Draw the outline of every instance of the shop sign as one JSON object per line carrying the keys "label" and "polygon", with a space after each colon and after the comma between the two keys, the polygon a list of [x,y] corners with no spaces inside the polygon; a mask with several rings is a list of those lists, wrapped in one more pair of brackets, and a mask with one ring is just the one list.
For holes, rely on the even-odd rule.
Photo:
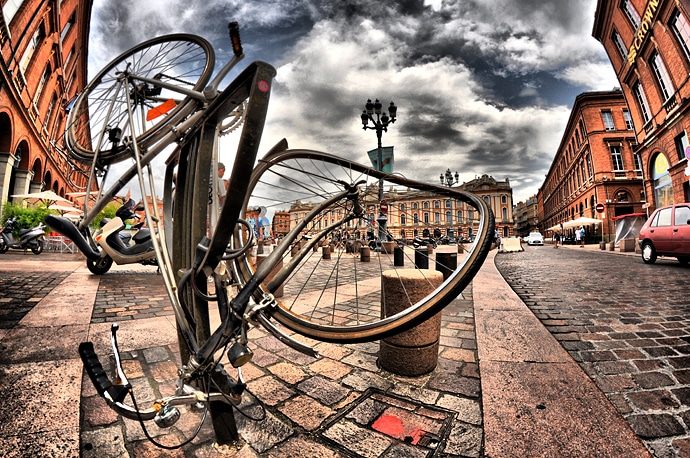
{"label": "shop sign", "polygon": [[654,18],[658,8],[659,0],[650,0],[647,4],[643,15],[641,18],[641,23],[637,30],[632,43],[629,49],[628,60],[631,65],[634,64],[638,51],[640,50],[652,27]]}

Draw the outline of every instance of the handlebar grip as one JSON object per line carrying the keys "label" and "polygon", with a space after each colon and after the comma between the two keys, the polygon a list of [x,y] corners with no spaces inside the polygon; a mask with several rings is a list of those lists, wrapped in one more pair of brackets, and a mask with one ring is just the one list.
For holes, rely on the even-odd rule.
{"label": "handlebar grip", "polygon": [[234,54],[239,57],[243,54],[243,50],[240,38],[238,22],[234,21],[229,23],[228,27],[229,29],[229,33],[233,49]]}
{"label": "handlebar grip", "polygon": [[113,385],[102,366],[96,353],[92,342],[82,342],[79,346],[78,350],[86,371],[98,393],[102,396],[107,392],[114,402],[122,402],[126,396],[127,392],[130,388],[129,384],[125,385]]}

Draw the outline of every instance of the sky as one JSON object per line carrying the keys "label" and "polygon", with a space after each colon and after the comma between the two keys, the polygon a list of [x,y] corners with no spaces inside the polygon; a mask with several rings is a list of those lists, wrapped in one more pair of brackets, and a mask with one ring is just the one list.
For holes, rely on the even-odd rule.
{"label": "sky", "polygon": [[[575,97],[582,92],[611,90],[619,85],[602,45],[591,36],[597,0],[544,1],[540,0],[412,0],[389,2],[347,0],[94,0],[89,45],[89,72],[91,76],[120,53],[143,40],[169,33],[191,33],[204,37],[214,45],[217,62],[226,62],[228,54],[227,22],[239,22],[245,57],[237,72],[256,59],[268,62],[277,69],[259,156],[285,137],[292,148],[309,148],[368,162],[367,151],[377,147],[376,133],[362,130],[360,116],[368,99],[380,99],[386,108],[392,100],[398,108],[397,119],[383,135],[383,146],[395,146],[395,172],[420,181],[439,183],[439,175],[449,167],[464,183],[487,173],[500,181],[510,179],[515,204],[537,194],[560,143]],[[221,152],[221,162],[232,163],[231,153]]]}

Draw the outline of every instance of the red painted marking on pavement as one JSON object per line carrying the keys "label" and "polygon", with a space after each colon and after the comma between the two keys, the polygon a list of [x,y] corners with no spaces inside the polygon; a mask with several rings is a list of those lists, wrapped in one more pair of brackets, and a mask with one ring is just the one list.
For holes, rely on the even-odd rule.
{"label": "red painted marking on pavement", "polygon": [[388,415],[382,415],[372,424],[372,428],[375,430],[388,435],[392,437],[399,438],[403,435],[404,431],[402,420],[394,416]]}

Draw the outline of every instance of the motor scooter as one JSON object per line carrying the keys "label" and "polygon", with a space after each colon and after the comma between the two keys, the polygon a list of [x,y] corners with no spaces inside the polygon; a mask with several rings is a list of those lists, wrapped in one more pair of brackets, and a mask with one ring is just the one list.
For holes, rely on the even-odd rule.
{"label": "motor scooter", "polygon": [[16,225],[16,218],[11,217],[7,219],[0,235],[0,253],[5,253],[11,248],[25,251],[29,249],[37,255],[42,253],[45,245],[45,232],[43,223],[39,223],[39,225],[32,228],[19,230],[19,240],[15,240],[13,233]]}
{"label": "motor scooter", "polygon": [[[53,229],[71,239],[80,250],[87,257],[86,266],[94,275],[103,275],[111,268],[113,263],[120,265],[139,263],[145,265],[158,265],[149,229],[141,227],[144,222],[139,222],[132,227],[137,231],[133,235],[122,231],[127,228],[124,221],[132,219],[140,220],[135,211],[135,201],[129,198],[116,212],[116,217],[111,219],[104,218],[101,222],[101,227],[91,236],[93,243],[89,243],[73,223],[64,218],[52,215],[46,216],[46,221]],[[144,209],[141,205],[136,210],[140,211]]]}

